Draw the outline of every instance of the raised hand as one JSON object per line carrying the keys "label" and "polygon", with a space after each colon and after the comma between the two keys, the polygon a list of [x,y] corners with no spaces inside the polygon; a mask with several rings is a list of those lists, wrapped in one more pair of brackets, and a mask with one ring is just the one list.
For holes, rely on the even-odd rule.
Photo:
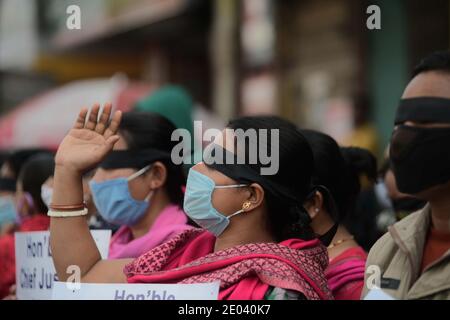
{"label": "raised hand", "polygon": [[88,112],[88,108],[83,108],[80,112],[74,126],[63,140],[60,145],[56,154],[55,161],[56,165],[60,166],[83,173],[97,165],[112,149],[114,145],[119,139],[117,133],[122,115],[120,111],[116,111],[109,122],[112,107],[110,103],[105,105],[102,112],[99,117],[100,104],[95,104],[92,108],[87,122],[86,119]]}

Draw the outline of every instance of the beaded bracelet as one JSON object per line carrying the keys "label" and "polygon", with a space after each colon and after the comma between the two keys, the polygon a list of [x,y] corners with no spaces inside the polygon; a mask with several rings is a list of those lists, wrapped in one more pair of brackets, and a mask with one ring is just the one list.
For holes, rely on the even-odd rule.
{"label": "beaded bracelet", "polygon": [[85,208],[81,210],[74,210],[70,211],[64,210],[66,211],[61,211],[50,209],[47,214],[48,216],[53,217],[72,217],[83,216],[88,214],[88,212],[87,208]]}

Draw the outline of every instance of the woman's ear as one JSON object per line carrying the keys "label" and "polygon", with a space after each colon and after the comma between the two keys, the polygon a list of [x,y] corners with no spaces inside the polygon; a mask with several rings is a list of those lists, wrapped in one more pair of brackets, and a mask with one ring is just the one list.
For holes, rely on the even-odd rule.
{"label": "woman's ear", "polygon": [[167,179],[167,171],[166,167],[162,162],[158,161],[154,163],[153,164],[151,168],[145,175],[146,182],[149,186],[151,190],[154,190],[159,188],[163,186],[165,183]]}
{"label": "woman's ear", "polygon": [[249,193],[249,194],[243,205],[243,208],[244,212],[250,211],[260,206],[262,203],[264,199],[264,194],[265,196],[264,190],[259,184],[255,183],[253,183],[248,187]]}
{"label": "woman's ear", "polygon": [[313,194],[315,195],[305,202],[304,206],[312,220],[317,217],[317,216],[323,209],[323,195],[318,191],[317,191]]}

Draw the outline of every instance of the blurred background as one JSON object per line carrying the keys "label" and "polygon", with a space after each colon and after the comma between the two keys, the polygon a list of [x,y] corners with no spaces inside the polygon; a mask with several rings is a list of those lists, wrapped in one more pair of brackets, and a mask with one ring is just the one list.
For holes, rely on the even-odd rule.
{"label": "blurred background", "polygon": [[[426,54],[436,50],[448,49],[450,40],[450,0],[392,0],[377,1],[355,0],[86,0],[0,0],[0,149],[8,150],[29,147],[45,147],[54,149],[70,127],[80,107],[96,102],[112,101],[117,109],[130,110],[136,102],[164,84],[172,83],[184,86],[192,95],[197,106],[198,118],[208,119],[210,126],[217,126],[236,115],[270,113],[287,118],[302,126],[321,130],[331,135],[342,144],[366,147],[379,156],[383,153],[391,133],[395,108],[414,65]],[[375,3],[381,8],[381,30],[368,30],[366,8]],[[81,29],[69,30],[67,7],[76,4],[81,10]]]}

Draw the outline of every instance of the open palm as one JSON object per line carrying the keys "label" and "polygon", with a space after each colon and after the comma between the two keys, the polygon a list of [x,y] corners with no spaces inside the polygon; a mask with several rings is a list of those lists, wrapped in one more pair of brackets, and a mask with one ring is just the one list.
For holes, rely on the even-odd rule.
{"label": "open palm", "polygon": [[114,145],[118,140],[117,132],[121,119],[121,112],[117,111],[113,116],[110,122],[109,121],[111,114],[111,104],[105,105],[99,117],[100,106],[97,104],[92,107],[88,120],[86,121],[88,110],[85,108],[81,110],[76,122],[74,126],[63,140],[58,149],[55,159],[56,164],[66,166],[79,172],[83,172],[90,169],[98,164],[112,149]]}

